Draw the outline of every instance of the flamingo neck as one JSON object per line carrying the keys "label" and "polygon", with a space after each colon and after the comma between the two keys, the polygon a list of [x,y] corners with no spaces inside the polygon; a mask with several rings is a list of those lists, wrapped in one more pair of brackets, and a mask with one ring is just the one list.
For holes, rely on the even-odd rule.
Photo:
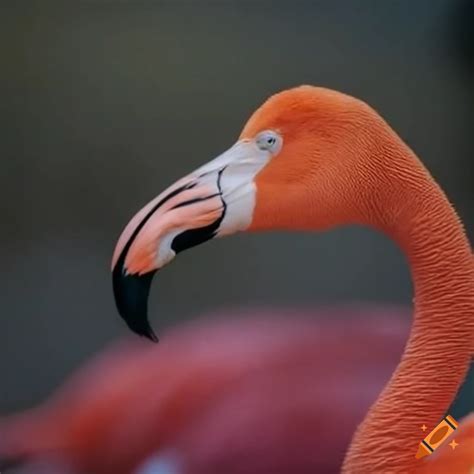
{"label": "flamingo neck", "polygon": [[406,255],[411,268],[414,290],[414,320],[407,344],[399,364],[388,383],[356,432],[342,468],[344,473],[363,473],[374,472],[395,473],[414,472],[422,461],[414,458],[418,445],[425,436],[420,426],[425,425],[431,430],[446,413],[466,374],[474,349],[474,268],[471,249],[458,217],[446,197],[415,156],[398,166],[389,186],[382,187],[378,201],[389,204],[376,225],[398,243]]}

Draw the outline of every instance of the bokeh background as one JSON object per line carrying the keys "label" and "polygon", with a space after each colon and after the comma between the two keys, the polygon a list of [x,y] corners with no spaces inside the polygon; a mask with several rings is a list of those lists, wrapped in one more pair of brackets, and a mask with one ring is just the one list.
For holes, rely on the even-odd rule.
{"label": "bokeh background", "polygon": [[[323,85],[361,97],[379,110],[428,166],[455,204],[472,237],[474,208],[473,113],[474,97],[474,2],[451,0],[265,2],[261,1],[173,2],[80,1],[60,3],[2,1],[0,5],[0,192],[2,215],[0,254],[2,265],[0,340],[0,413],[31,407],[50,393],[81,363],[127,332],[114,307],[109,269],[112,251],[123,226],[142,205],[177,178],[220,153],[234,142],[250,113],[272,92],[303,83]],[[322,235],[302,234],[241,235],[202,246],[181,256],[155,279],[150,305],[152,322],[158,334],[167,326],[220,309],[247,307],[316,307],[323,304],[367,302],[410,305],[411,284],[406,261],[392,242],[368,229],[348,228]],[[474,408],[472,374],[452,414],[459,416]]]}

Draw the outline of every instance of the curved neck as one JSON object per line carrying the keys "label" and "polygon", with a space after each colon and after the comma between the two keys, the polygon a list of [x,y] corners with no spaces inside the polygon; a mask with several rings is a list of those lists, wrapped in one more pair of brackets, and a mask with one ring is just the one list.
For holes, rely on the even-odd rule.
{"label": "curved neck", "polygon": [[376,223],[372,223],[395,240],[407,256],[411,269],[414,287],[414,319],[410,335],[401,360],[387,385],[356,432],[342,468],[344,473],[359,473],[380,472],[389,473],[414,472],[421,461],[414,458],[418,445],[424,436],[421,426],[425,425],[431,430],[446,413],[466,374],[474,348],[474,269],[472,252],[458,217],[445,196],[418,160],[408,151],[404,151],[404,166],[393,165],[395,169],[388,186],[382,188],[378,197],[387,207]]}

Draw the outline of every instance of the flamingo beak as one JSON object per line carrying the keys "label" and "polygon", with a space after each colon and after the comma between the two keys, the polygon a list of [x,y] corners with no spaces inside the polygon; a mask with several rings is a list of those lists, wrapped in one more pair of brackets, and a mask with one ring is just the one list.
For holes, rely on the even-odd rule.
{"label": "flamingo beak", "polygon": [[255,188],[254,178],[270,158],[269,153],[259,148],[252,140],[241,140],[220,156],[178,181],[159,195],[138,212],[125,228],[116,246],[112,262],[113,290],[118,311],[131,330],[156,342],[158,340],[149,322],[147,304],[151,283],[155,273],[173,259],[178,253],[207,241],[216,236],[226,235],[246,229],[251,223],[255,201]]}

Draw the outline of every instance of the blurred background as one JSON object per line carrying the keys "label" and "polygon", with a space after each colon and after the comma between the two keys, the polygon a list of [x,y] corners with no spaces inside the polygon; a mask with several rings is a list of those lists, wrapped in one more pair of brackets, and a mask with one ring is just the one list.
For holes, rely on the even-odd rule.
{"label": "blurred background", "polygon": [[[130,217],[145,203],[180,176],[220,153],[235,141],[249,114],[274,92],[303,83],[332,87],[362,98],[378,110],[425,162],[459,211],[472,238],[474,207],[474,162],[472,158],[474,87],[474,7],[469,0],[368,1],[354,2],[329,0],[305,2],[226,1],[218,2],[89,2],[83,1],[63,3],[3,1],[0,6],[0,124],[2,227],[0,238],[2,319],[0,325],[0,413],[26,408],[42,400],[76,368],[111,341],[128,333],[114,308],[109,261],[118,236]],[[166,327],[220,309],[248,307],[316,307],[329,304],[366,302],[410,305],[412,288],[406,261],[394,244],[371,230],[348,228],[322,235],[300,234],[241,235],[202,246],[184,254],[157,276],[150,301],[151,320],[158,334]],[[473,409],[473,374],[451,413],[458,417]]]}

